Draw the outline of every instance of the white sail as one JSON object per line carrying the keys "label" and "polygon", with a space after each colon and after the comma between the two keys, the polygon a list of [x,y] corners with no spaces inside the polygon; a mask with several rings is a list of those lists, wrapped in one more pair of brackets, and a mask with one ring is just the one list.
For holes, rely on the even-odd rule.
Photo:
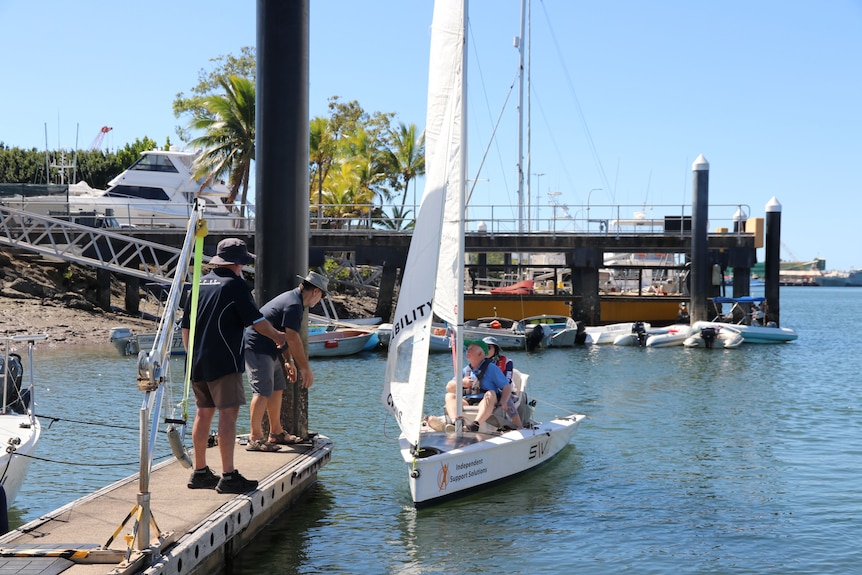
{"label": "white sail", "polygon": [[384,385],[383,402],[396,418],[404,435],[413,445],[417,444],[421,428],[433,310],[442,320],[457,325],[461,316],[459,288],[463,289],[463,195],[464,167],[462,159],[463,119],[464,12],[463,0],[438,0],[435,4],[433,19],[426,128],[426,183],[403,275],[394,319]]}

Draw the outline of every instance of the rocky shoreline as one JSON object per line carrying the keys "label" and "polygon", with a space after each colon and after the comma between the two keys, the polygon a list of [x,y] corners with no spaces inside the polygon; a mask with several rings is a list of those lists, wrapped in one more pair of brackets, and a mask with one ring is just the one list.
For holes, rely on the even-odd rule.
{"label": "rocky shoreline", "polygon": [[[136,332],[143,333],[155,331],[158,325],[159,304],[156,300],[141,297],[140,315],[129,315],[122,308],[124,302],[123,287],[119,281],[112,285],[111,308],[108,312],[95,305],[96,280],[93,270],[80,266],[33,256],[12,249],[0,249],[0,337],[40,333],[48,334],[49,338],[43,345],[50,347],[107,344],[111,327],[127,326]],[[331,294],[340,318],[365,317],[373,315],[375,303],[374,298],[344,294]]]}

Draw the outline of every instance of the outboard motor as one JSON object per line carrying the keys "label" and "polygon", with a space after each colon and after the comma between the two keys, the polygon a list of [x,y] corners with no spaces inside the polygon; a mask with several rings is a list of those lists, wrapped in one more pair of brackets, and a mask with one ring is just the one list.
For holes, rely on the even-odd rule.
{"label": "outboard motor", "polygon": [[528,351],[532,351],[540,346],[545,336],[544,328],[542,324],[536,324],[530,332],[526,334],[526,347]]}
{"label": "outboard motor", "polygon": [[575,340],[575,345],[583,345],[586,343],[587,335],[585,328],[585,323],[582,321],[576,321],[577,329]]}
{"label": "outboard motor", "polygon": [[[23,376],[23,367],[20,355],[12,353],[8,355],[8,367],[5,363],[5,357],[0,355],[0,385],[5,385],[6,401],[6,407],[18,413],[22,413],[27,409],[21,396],[21,388]],[[0,387],[0,398],[4,390]]]}
{"label": "outboard motor", "polygon": [[712,348],[715,340],[717,336],[717,329],[713,327],[706,327],[701,329],[701,336],[704,342],[705,348]]}
{"label": "outboard motor", "polygon": [[632,329],[632,333],[636,336],[639,347],[643,347],[646,345],[647,335],[645,327],[643,321],[638,321],[633,324]]}

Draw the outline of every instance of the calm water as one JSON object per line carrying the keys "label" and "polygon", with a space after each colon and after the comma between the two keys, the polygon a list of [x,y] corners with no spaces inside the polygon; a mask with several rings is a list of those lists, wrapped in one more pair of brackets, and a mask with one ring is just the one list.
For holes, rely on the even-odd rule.
{"label": "calm water", "polygon": [[[745,345],[735,350],[615,348],[611,346],[510,354],[518,368],[531,374],[530,389],[545,401],[536,408],[539,419],[573,410],[588,414],[570,447],[546,468],[499,486],[496,490],[417,512],[411,507],[404,468],[397,449],[397,428],[379,403],[384,357],[375,353],[347,359],[315,362],[317,382],[310,394],[312,428],[335,440],[333,460],[321,470],[318,485],[240,557],[232,572],[287,574],[337,573],[474,574],[567,572],[660,574],[857,573],[862,560],[862,451],[860,421],[862,357],[855,319],[862,318],[862,288],[782,288],[782,323],[798,330],[801,339],[785,345]],[[143,396],[135,387],[134,360],[118,358],[109,346],[79,351],[74,357],[44,349],[39,355],[42,380],[53,382],[40,391],[37,413],[59,418],[44,434],[38,454],[49,461],[34,461],[11,520],[27,521],[137,469],[137,415]],[[432,356],[441,383],[447,375],[444,356]],[[432,395],[431,406],[442,403],[442,388]]]}

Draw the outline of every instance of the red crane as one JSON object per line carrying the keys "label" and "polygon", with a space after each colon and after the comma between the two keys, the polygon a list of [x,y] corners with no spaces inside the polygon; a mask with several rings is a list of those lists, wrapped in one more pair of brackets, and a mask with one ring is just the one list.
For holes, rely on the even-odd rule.
{"label": "red crane", "polygon": [[103,140],[106,134],[114,128],[111,127],[103,126],[91,144],[89,150],[96,150],[100,149]]}

